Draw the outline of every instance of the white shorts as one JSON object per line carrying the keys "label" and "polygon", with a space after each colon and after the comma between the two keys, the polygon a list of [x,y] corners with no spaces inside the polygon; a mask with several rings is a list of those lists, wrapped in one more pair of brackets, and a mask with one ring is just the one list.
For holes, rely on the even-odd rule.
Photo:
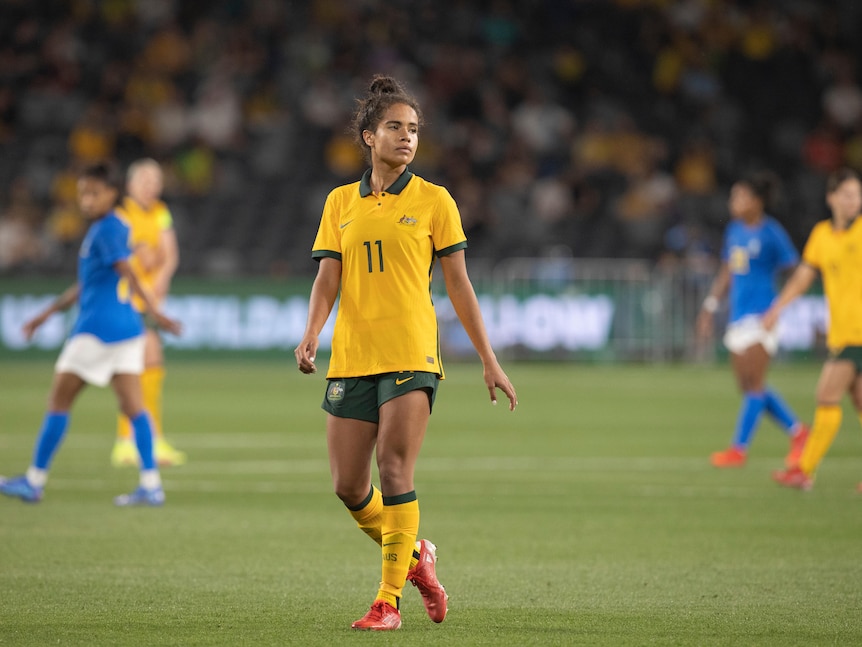
{"label": "white shorts", "polygon": [[761,344],[769,355],[773,355],[777,352],[779,339],[776,326],[770,331],[764,328],[760,317],[756,315],[750,315],[728,325],[723,340],[725,347],[734,354],[741,354],[747,349],[757,344]]}
{"label": "white shorts", "polygon": [[75,374],[90,384],[103,387],[108,385],[114,374],[142,374],[144,367],[144,349],[145,337],[141,336],[119,342],[107,343],[90,334],[82,333],[69,338],[64,345],[55,365],[55,372]]}

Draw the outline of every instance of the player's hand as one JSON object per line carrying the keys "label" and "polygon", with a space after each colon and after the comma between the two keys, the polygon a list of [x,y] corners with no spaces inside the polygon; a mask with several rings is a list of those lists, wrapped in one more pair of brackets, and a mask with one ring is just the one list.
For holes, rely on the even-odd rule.
{"label": "player's hand", "polygon": [[764,328],[770,331],[774,329],[778,322],[780,312],[775,307],[771,307],[763,316],[761,322]]}
{"label": "player's hand", "polygon": [[496,389],[498,388],[503,391],[509,401],[509,410],[514,411],[518,403],[516,392],[514,387],[507,376],[499,365],[485,369],[484,375],[484,379],[489,392],[492,404],[497,405],[497,398]]}
{"label": "player's hand", "polygon": [[182,331],[182,324],[178,321],[170,318],[160,312],[153,312],[152,315],[155,320],[158,327],[174,335],[180,335]]}
{"label": "player's hand", "polygon": [[47,320],[47,316],[43,313],[25,322],[21,328],[26,340],[31,340],[37,329]]}
{"label": "player's hand", "polygon": [[317,370],[315,363],[314,365],[315,356],[319,343],[316,337],[309,336],[304,338],[297,347],[294,352],[295,357],[298,369],[305,374],[314,374]]}
{"label": "player's hand", "polygon": [[696,333],[699,338],[703,339],[707,339],[713,336],[714,319],[713,314],[705,310],[701,310],[696,321]]}

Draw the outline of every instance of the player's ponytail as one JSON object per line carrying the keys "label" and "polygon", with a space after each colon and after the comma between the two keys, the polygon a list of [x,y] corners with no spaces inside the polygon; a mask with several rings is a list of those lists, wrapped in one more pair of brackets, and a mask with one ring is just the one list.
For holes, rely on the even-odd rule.
{"label": "player's ponytail", "polygon": [[369,95],[398,94],[406,95],[407,93],[399,83],[394,78],[378,75],[373,78],[368,91]]}
{"label": "player's ponytail", "polygon": [[385,113],[392,105],[403,104],[411,107],[416,112],[420,126],[422,122],[422,114],[418,102],[398,81],[391,77],[382,75],[375,75],[372,80],[365,97],[357,100],[357,107],[352,124],[352,132],[357,143],[364,152],[367,158],[370,158],[370,150],[363,137],[363,131],[375,131]]}

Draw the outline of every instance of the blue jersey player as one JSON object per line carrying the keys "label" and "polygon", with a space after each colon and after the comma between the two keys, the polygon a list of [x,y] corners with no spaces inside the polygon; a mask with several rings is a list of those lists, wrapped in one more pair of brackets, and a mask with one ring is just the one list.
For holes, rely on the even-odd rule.
{"label": "blue jersey player", "polygon": [[141,316],[130,304],[131,291],[140,295],[159,326],[177,335],[180,325],[155,309],[151,298],[140,286],[136,276],[129,268],[129,228],[113,211],[121,194],[118,180],[109,164],[97,164],[85,170],[78,179],[78,206],[91,223],[80,249],[78,263],[78,280],[51,305],[23,326],[27,339],[52,315],[78,302],[79,312],[69,337],[57,361],[46,414],[35,446],[32,463],[24,475],[8,479],[0,478],[0,493],[34,503],[41,500],[50,464],[67,430],[72,404],[87,383],[105,387],[110,383],[117,397],[120,410],[132,421],[136,443],[141,460],[140,484],[133,492],[115,499],[116,505],[160,505],[165,501],[160,476],[154,459],[152,425],[143,404],[140,380],[144,357],[144,330]]}
{"label": "blue jersey player", "polygon": [[776,283],[779,274],[796,266],[799,256],[784,228],[767,212],[778,184],[771,173],[761,172],[736,182],[732,187],[728,206],[733,219],[725,233],[720,269],[703,304],[697,323],[699,333],[704,337],[712,334],[713,317],[723,296],[728,295],[728,324],[723,341],[730,353],[733,369],[744,398],[737,419],[735,434],[730,449],[712,454],[711,461],[715,467],[741,467],[746,463],[747,452],[762,413],[769,413],[790,438],[790,450],[785,460],[788,465],[795,464],[807,438],[808,431],[781,397],[765,383],[770,360],[778,348],[778,333],[763,326],[762,317],[776,297]]}

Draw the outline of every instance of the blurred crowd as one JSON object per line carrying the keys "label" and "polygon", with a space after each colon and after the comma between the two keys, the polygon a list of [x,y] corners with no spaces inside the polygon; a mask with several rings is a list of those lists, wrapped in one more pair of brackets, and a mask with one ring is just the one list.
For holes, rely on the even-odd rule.
{"label": "blurred crowd", "polygon": [[74,203],[76,173],[86,163],[109,157],[124,165],[144,155],[160,160],[166,170],[166,199],[174,214],[182,255],[181,274],[305,275],[315,269],[308,255],[326,193],[336,185],[357,180],[365,164],[347,129],[356,99],[375,72],[399,77],[418,97],[426,115],[414,171],[450,190],[460,206],[473,257],[495,261],[514,256],[636,257],[669,264],[708,262],[715,258],[727,218],[726,199],[731,182],[750,169],[769,167],[785,180],[778,215],[800,245],[814,221],[823,217],[823,179],[840,164],[862,169],[862,41],[853,30],[862,22],[862,4],[856,0],[454,0],[444,3],[427,0],[0,0],[0,273],[69,272],[84,228]]}

